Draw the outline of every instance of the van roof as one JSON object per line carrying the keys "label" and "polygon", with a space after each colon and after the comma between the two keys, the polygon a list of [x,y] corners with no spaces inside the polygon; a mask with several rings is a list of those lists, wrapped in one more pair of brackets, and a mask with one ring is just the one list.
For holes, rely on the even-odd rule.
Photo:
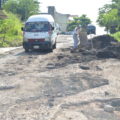
{"label": "van roof", "polygon": [[50,15],[43,14],[41,15],[34,15],[30,16],[26,22],[36,22],[45,21],[50,22],[54,22],[54,20],[52,16]]}

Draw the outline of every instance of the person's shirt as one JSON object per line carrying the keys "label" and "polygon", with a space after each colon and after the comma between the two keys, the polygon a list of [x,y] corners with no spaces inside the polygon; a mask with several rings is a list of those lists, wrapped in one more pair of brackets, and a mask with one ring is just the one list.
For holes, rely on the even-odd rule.
{"label": "person's shirt", "polygon": [[74,30],[73,34],[79,35],[80,31],[80,28],[78,27],[77,26]]}

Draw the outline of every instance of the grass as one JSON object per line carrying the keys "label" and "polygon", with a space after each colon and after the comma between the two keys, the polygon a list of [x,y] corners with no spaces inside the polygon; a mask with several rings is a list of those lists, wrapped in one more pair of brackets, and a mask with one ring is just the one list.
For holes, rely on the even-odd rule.
{"label": "grass", "polygon": [[113,37],[118,41],[120,42],[120,32],[117,32],[117,33],[110,35]]}
{"label": "grass", "polygon": [[11,13],[6,13],[5,11],[5,13],[7,16],[7,18],[3,20],[1,18],[0,23],[0,47],[7,47],[20,46],[22,43],[22,30],[21,32],[22,23],[17,16]]}

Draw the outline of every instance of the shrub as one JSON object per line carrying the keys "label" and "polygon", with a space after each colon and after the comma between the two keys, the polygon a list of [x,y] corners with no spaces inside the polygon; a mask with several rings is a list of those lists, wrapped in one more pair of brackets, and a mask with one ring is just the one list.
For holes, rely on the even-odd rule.
{"label": "shrub", "polygon": [[17,16],[12,14],[13,13],[5,13],[7,16],[7,18],[3,20],[0,20],[0,47],[6,47],[13,46],[17,46],[21,45],[22,41],[22,32],[21,30],[22,24],[18,17]]}
{"label": "shrub", "polygon": [[120,32],[117,32],[117,33],[110,35],[112,36],[117,40],[120,42]]}

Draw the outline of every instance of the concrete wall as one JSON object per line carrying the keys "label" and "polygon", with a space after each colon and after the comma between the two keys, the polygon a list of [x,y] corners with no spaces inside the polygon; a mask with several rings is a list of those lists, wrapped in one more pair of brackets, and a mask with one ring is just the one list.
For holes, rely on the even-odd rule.
{"label": "concrete wall", "polygon": [[53,6],[49,6],[48,9],[48,14],[51,14],[54,18],[56,23],[58,23],[62,32],[66,32],[67,27],[67,23],[70,15],[68,14],[63,14],[56,12],[55,7]]}
{"label": "concrete wall", "polygon": [[60,26],[61,31],[65,32],[67,30],[67,26],[69,15],[66,15],[55,12],[54,18],[57,24],[58,23]]}

